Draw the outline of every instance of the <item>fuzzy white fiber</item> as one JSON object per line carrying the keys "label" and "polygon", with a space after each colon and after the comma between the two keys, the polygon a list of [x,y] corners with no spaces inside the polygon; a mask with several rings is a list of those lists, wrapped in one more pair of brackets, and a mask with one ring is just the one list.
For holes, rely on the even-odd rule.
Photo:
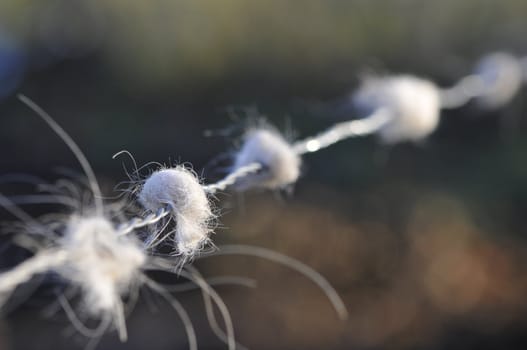
{"label": "fuzzy white fiber", "polygon": [[177,253],[186,258],[190,258],[200,250],[208,241],[212,223],[214,219],[209,200],[204,190],[195,174],[181,165],[174,168],[160,170],[154,173],[147,179],[142,188],[139,197],[141,204],[148,210],[154,212],[160,208],[167,206],[171,209],[176,223],[175,242]]}
{"label": "fuzzy white fiber", "polygon": [[520,60],[511,54],[501,52],[497,52],[485,56],[480,60],[475,69],[474,74],[480,78],[483,85],[481,93],[476,97],[476,101],[482,106],[488,108],[498,108],[508,103],[517,93],[522,85],[523,75],[523,68]]}
{"label": "fuzzy white fiber", "polygon": [[418,141],[425,138],[435,130],[439,122],[440,110],[440,96],[439,89],[430,81],[407,75],[368,78],[353,97],[355,104],[372,112],[383,109],[391,114],[391,120],[379,129],[377,133],[382,141],[390,144],[405,141]]}
{"label": "fuzzy white fiber", "polygon": [[83,292],[83,299],[86,310],[95,315],[101,315],[105,313],[115,313],[121,302],[121,294],[127,292],[146,260],[146,256],[141,248],[135,240],[129,236],[119,236],[112,223],[103,217],[96,216],[90,217],[75,216],[70,219],[64,235],[59,241],[59,245],[63,251],[67,253],[67,262],[60,266],[57,271],[67,279],[80,286]]}
{"label": "fuzzy white fiber", "polygon": [[245,135],[243,144],[241,148],[235,156],[232,172],[236,170],[253,163],[257,163],[262,165],[262,171],[248,175],[236,184],[236,189],[241,191],[253,188],[261,188],[276,189],[283,188],[295,182],[298,178],[300,174],[301,159],[296,153],[291,146],[278,132],[264,128],[250,129]]}

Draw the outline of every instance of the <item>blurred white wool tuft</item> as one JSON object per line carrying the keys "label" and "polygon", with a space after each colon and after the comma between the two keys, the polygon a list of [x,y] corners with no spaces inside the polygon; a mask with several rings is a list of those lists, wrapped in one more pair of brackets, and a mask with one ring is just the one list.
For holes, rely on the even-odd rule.
{"label": "blurred white wool tuft", "polygon": [[99,216],[87,217],[74,216],[69,219],[64,235],[59,241],[59,247],[67,253],[67,262],[57,268],[57,272],[67,279],[80,286],[83,292],[83,299],[86,310],[92,314],[100,316],[109,312],[115,312],[121,301],[121,295],[129,291],[131,285],[137,277],[146,261],[147,257],[135,239],[130,236],[120,236],[109,220]]}
{"label": "blurred white wool tuft", "polygon": [[209,239],[209,234],[212,230],[211,225],[215,218],[205,191],[195,174],[181,165],[173,168],[156,171],[146,180],[139,195],[139,202],[148,210],[154,212],[164,207],[168,207],[171,211],[176,224],[175,241],[177,254],[189,259],[202,249]]}
{"label": "blurred white wool tuft", "polygon": [[439,122],[440,112],[440,94],[436,85],[427,80],[408,75],[386,77],[371,77],[365,80],[359,90],[353,96],[354,104],[367,110],[371,113],[380,109],[384,109],[391,114],[391,120],[379,129],[377,133],[383,142],[391,144],[406,141],[419,141],[425,138],[435,130]]}
{"label": "blurred white wool tuft", "polygon": [[235,156],[232,172],[253,163],[261,164],[262,170],[257,173],[249,174],[236,184],[236,189],[241,191],[254,188],[280,189],[296,182],[300,174],[301,159],[296,153],[291,146],[278,132],[265,128],[250,129],[245,135],[243,144],[241,148]]}
{"label": "blurred white wool tuft", "polygon": [[522,86],[523,78],[523,69],[521,60],[510,54],[502,52],[497,52],[484,56],[478,63],[474,71],[474,75],[478,77],[481,83],[481,90],[476,97],[476,101],[483,107],[488,108],[498,108],[510,102],[516,95]]}

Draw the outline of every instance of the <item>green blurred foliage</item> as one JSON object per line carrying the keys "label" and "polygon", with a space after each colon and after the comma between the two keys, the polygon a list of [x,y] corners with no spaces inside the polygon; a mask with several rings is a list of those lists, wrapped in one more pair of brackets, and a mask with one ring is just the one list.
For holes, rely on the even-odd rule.
{"label": "green blurred foliage", "polygon": [[403,62],[417,72],[432,75],[449,73],[448,58],[462,57],[472,59],[489,50],[502,47],[514,50],[524,49],[524,15],[527,11],[527,4],[521,0],[453,0],[435,1],[413,0],[374,1],[308,0],[299,1],[189,0],[178,1],[164,0],[116,0],[100,1],[78,0],[5,0],[0,3],[0,23],[29,46],[49,45],[50,40],[74,50],[98,50],[111,73],[139,88],[162,85],[183,88],[190,88],[241,75],[246,70],[260,76],[271,76],[289,80],[307,82],[316,79],[326,79],[329,72],[347,65],[357,66],[371,57],[381,57],[385,63]]}

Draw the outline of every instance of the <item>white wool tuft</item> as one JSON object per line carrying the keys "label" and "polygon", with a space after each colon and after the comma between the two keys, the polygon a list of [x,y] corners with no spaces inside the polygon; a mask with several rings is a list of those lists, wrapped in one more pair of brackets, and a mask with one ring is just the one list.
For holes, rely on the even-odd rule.
{"label": "white wool tuft", "polygon": [[140,193],[139,198],[142,205],[148,210],[154,212],[163,207],[169,206],[172,211],[176,224],[175,242],[178,253],[185,257],[191,257],[201,249],[208,241],[208,237],[211,230],[211,224],[214,218],[208,198],[203,188],[194,174],[180,165],[174,168],[160,170],[152,174],[145,182]]}
{"label": "white wool tuft", "polygon": [[121,294],[127,292],[142,266],[146,261],[146,256],[136,241],[128,236],[119,236],[111,222],[103,217],[83,217],[75,216],[70,219],[64,235],[59,242],[60,246],[67,254],[67,262],[58,269],[59,273],[82,288],[84,305],[88,311],[95,315],[99,315],[107,312],[114,313],[121,300]]}
{"label": "white wool tuft", "polygon": [[232,171],[248,165],[252,163],[258,163],[262,165],[263,169],[259,172],[248,175],[235,186],[239,190],[246,190],[252,188],[263,188],[276,189],[285,187],[295,182],[298,178],[300,174],[301,159],[294,151],[289,143],[277,132],[264,128],[248,130],[244,138],[244,142],[241,148],[236,155],[232,169]]}
{"label": "white wool tuft", "polygon": [[430,81],[407,75],[379,78],[370,78],[365,81],[353,98],[355,104],[372,112],[383,108],[390,114],[392,119],[377,132],[383,142],[392,144],[403,141],[418,141],[426,137],[434,131],[439,123],[440,109],[440,96],[439,89]]}
{"label": "white wool tuft", "polygon": [[507,53],[497,52],[485,56],[480,60],[475,69],[474,74],[481,79],[482,87],[482,92],[476,97],[476,101],[486,108],[497,108],[503,106],[513,99],[521,87],[523,76],[523,71],[521,61],[514,56]]}

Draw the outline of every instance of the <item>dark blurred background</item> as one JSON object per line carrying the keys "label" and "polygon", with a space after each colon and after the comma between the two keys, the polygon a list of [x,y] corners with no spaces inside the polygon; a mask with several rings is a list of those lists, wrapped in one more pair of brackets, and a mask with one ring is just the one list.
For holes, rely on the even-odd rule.
{"label": "dark blurred background", "polygon": [[[232,150],[243,130],[243,120],[254,117],[255,109],[280,129],[304,138],[352,115],[348,98],[365,72],[418,74],[447,87],[469,72],[482,55],[497,50],[527,55],[527,3],[523,0],[359,1],[129,0],[1,0],[0,5],[0,174],[27,173],[53,180],[62,177],[53,170],[60,166],[79,171],[79,166],[65,145],[15,96],[21,92],[36,101],[64,127],[84,150],[109,197],[115,184],[127,178],[119,161],[110,157],[122,148],[131,151],[140,165],[153,160],[169,164],[188,162],[210,183],[223,175],[213,161]],[[497,111],[484,111],[473,105],[443,114],[439,129],[422,145],[381,146],[372,138],[349,140],[304,158],[304,172],[292,195],[271,193],[220,195],[215,204],[224,212],[214,243],[242,243],[266,247],[299,259],[326,276],[344,298],[351,315],[348,322],[340,322],[321,292],[306,279],[274,263],[247,257],[214,257],[195,263],[205,276],[238,275],[257,279],[258,289],[231,286],[217,287],[232,312],[238,342],[254,349],[527,349],[527,244],[525,215],[527,208],[527,151],[526,90],[522,90],[512,103]],[[67,329],[68,322],[62,313],[45,318],[40,310],[53,299],[42,290],[6,315],[0,325],[0,349],[82,349],[88,341]],[[174,311],[147,294],[128,318],[130,341],[120,345],[115,334],[104,336],[98,349],[186,349],[186,337]],[[191,313],[202,349],[226,348],[211,334],[198,291],[175,295]],[[4,182],[0,188],[5,194],[31,193]],[[205,130],[219,131],[231,128],[229,136],[205,137]],[[35,214],[50,211],[50,206],[29,206],[27,211]],[[9,251],[3,251],[4,264],[13,263]]]}

